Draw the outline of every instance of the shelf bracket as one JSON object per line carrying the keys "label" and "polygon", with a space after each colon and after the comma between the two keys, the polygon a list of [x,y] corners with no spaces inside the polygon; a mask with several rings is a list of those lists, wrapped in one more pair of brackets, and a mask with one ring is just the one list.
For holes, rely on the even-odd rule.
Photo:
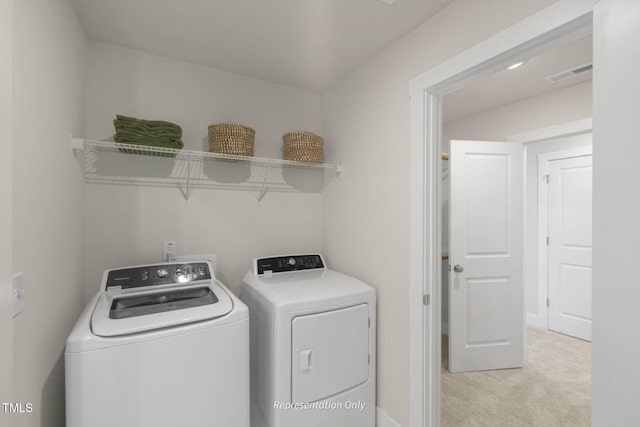
{"label": "shelf bracket", "polygon": [[187,170],[187,178],[186,197],[186,202],[188,203],[190,198],[190,194],[191,188],[190,189],[191,179],[191,175],[192,161],[188,159]]}
{"label": "shelf bracket", "polygon": [[267,178],[271,172],[272,166],[270,163],[263,177],[262,186],[262,187],[258,195],[257,200],[259,202],[263,199],[268,189],[267,190],[266,182]]}
{"label": "shelf bracket", "polygon": [[187,171],[186,184],[185,188],[179,187],[180,190],[186,203],[189,203],[191,188],[191,176],[192,160],[188,158],[187,163]]}
{"label": "shelf bracket", "polygon": [[82,138],[78,138],[71,136],[71,148],[73,152],[80,151],[84,150],[85,146],[84,145],[84,141]]}

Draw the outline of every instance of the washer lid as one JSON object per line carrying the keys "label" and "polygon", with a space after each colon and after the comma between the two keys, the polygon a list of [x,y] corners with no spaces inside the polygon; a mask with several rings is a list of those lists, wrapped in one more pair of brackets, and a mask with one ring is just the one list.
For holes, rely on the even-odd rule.
{"label": "washer lid", "polygon": [[104,293],[99,298],[92,316],[91,325],[93,334],[105,337],[118,336],[131,334],[206,320],[224,316],[233,310],[233,303],[228,294],[215,282],[206,282],[198,284],[116,294]]}

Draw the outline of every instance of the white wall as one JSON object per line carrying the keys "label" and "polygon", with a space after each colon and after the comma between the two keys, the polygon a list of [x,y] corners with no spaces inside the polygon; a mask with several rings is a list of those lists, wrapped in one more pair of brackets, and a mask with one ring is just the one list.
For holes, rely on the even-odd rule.
{"label": "white wall", "polygon": [[637,44],[640,39],[640,3],[635,0],[602,0],[594,10],[594,145],[593,286],[593,357],[592,420],[594,426],[636,425],[640,417],[638,398],[640,394],[640,327],[640,311],[638,307],[640,288],[635,274],[640,258],[640,185],[640,169],[637,164],[640,157],[640,83],[636,71],[640,65],[640,51]]}
{"label": "white wall", "polygon": [[[510,135],[539,129],[591,117],[592,113],[592,86],[590,81],[510,104],[446,124],[443,129],[443,144],[445,153],[449,151],[450,140],[474,140],[507,141]],[[530,318],[538,315],[538,292],[537,224],[538,220],[537,191],[537,155],[545,152],[569,149],[591,144],[591,134],[528,144],[526,172],[527,186],[527,221],[524,234],[525,256],[523,267],[526,291],[527,309]],[[445,197],[443,209],[443,229],[443,247],[448,249],[448,197]],[[448,188],[448,174],[444,174],[443,190]],[[443,306],[443,320],[448,319],[448,310]],[[443,287],[443,304],[445,299],[448,288]],[[447,109],[447,99],[445,95],[443,109]]]}
{"label": "white wall", "polygon": [[[2,0],[0,4],[0,197],[3,201],[0,205],[0,270],[2,274],[0,278],[0,402],[9,402],[12,398],[12,380],[13,355],[11,305],[11,285],[10,281],[12,269],[12,205],[11,201],[12,193],[12,84],[13,52],[13,0]],[[0,410],[0,424],[4,425],[5,414]]]}
{"label": "white wall", "polygon": [[409,207],[410,126],[409,80],[419,74],[550,4],[552,0],[535,0],[524,2],[459,0],[450,5],[406,37],[371,59],[325,94],[323,116],[325,136],[328,142],[327,154],[330,161],[342,162],[345,168],[338,183],[329,187],[325,194],[323,246],[329,263],[335,268],[358,277],[374,286],[378,292],[378,405],[401,425],[409,425]]}
{"label": "white wall", "polygon": [[[179,254],[218,253],[219,276],[236,292],[243,276],[250,267],[252,257],[284,253],[320,251],[322,243],[322,195],[269,193],[259,203],[254,192],[219,190],[195,190],[187,205],[177,189],[102,185],[87,185],[86,238],[87,260],[86,275],[87,297],[98,289],[100,275],[104,269],[132,264],[161,261],[162,240],[176,240]],[[117,113],[143,118],[168,120],[180,124],[184,130],[185,148],[199,150],[206,149],[207,128],[210,124],[227,121],[244,123],[256,129],[255,155],[281,158],[282,134],[288,131],[302,129],[320,133],[322,126],[322,102],[319,94],[98,42],[89,42],[87,69],[87,137],[104,138],[113,135],[113,119]]]}
{"label": "white wall", "polygon": [[82,307],[84,253],[83,242],[84,204],[83,185],[78,166],[69,148],[69,135],[83,133],[84,87],[84,37],[74,10],[68,0],[34,0],[14,2],[13,116],[13,271],[24,272],[25,296],[24,312],[14,321],[14,401],[33,403],[34,413],[16,416],[14,426],[64,426],[64,385],[63,352],[66,338]]}
{"label": "white wall", "polygon": [[[491,110],[446,124],[443,129],[443,151],[448,152],[450,139],[474,139],[504,141],[510,135],[551,126],[558,124],[591,117],[592,113],[592,86],[590,81],[550,92]],[[445,95],[443,109],[447,109],[447,99]]]}

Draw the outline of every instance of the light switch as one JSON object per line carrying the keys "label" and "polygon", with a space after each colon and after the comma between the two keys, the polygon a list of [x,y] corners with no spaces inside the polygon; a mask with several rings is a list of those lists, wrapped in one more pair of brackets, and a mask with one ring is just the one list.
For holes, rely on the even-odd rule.
{"label": "light switch", "polygon": [[163,261],[166,262],[175,262],[177,254],[176,241],[163,241]]}
{"label": "light switch", "polygon": [[23,310],[24,306],[24,296],[23,273],[17,273],[12,276],[13,291],[12,289],[13,309],[13,316],[14,318],[20,314]]}

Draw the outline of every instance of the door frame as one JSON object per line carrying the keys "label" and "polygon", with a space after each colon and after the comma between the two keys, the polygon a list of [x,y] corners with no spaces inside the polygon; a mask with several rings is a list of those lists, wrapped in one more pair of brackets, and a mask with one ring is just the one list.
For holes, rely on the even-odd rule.
{"label": "door frame", "polygon": [[[0,317],[0,402],[9,402],[13,401],[13,321],[12,280],[11,275],[13,270],[12,257],[12,237],[13,233],[12,224],[13,214],[12,210],[13,200],[12,174],[13,128],[13,78],[14,24],[13,20],[14,0],[0,3],[0,153],[0,193],[3,203],[0,208],[0,262]],[[0,415],[0,420],[10,416],[2,411]]]}
{"label": "door frame", "polygon": [[[545,210],[541,210],[541,206],[548,200],[548,186],[538,186],[537,204],[538,208],[538,219],[537,223],[538,233],[537,243],[538,265],[538,315],[527,313],[526,324],[537,328],[548,329],[546,300],[548,295],[547,262],[546,254],[547,250],[545,239],[546,235],[542,230],[547,230],[548,218],[547,213],[548,205],[545,205]],[[535,143],[592,132],[593,128],[593,118],[579,120],[507,136],[507,140],[511,142],[519,142],[525,145],[525,174],[529,153],[528,146]],[[548,173],[546,168],[541,171],[541,164],[548,159],[557,159],[575,157],[572,153],[580,153],[582,148],[559,150],[537,155],[537,176],[538,182]],[[528,204],[526,179],[524,184],[525,210],[524,224],[526,229]],[[526,276],[524,280],[525,289],[529,286]],[[525,256],[530,256],[525,245]],[[566,155],[566,157],[555,157]]]}
{"label": "door frame", "polygon": [[[548,330],[548,308],[546,303],[549,292],[548,257],[549,247],[546,243],[546,238],[548,234],[549,185],[538,185],[538,258],[538,315],[534,316],[527,313],[527,322],[532,326]],[[549,174],[549,162],[553,161],[579,157],[590,156],[593,152],[592,147],[578,147],[580,148],[542,153],[537,155],[538,167],[537,178],[539,183],[542,181],[543,177]],[[579,133],[587,133],[593,131],[589,129]]]}
{"label": "door frame", "polygon": [[441,245],[442,215],[441,211],[442,193],[441,179],[442,125],[442,97],[480,78],[494,73],[515,62],[531,58],[549,49],[593,33],[593,7],[599,0],[560,0],[442,63],[411,79],[409,83],[410,107],[410,140],[411,152],[410,175],[410,302],[409,358],[410,370],[410,427],[440,426],[441,306]]}

